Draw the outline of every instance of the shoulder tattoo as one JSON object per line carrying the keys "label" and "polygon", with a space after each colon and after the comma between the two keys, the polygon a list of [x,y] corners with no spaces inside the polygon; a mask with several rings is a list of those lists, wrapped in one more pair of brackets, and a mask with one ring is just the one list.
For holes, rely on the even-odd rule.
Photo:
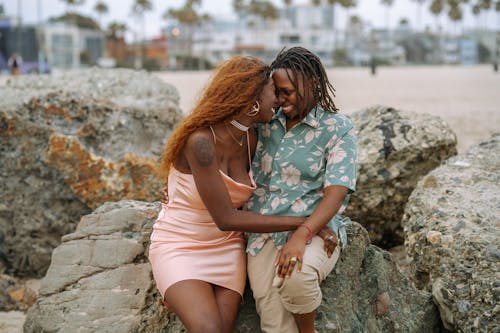
{"label": "shoulder tattoo", "polygon": [[204,167],[208,166],[212,163],[213,159],[214,152],[212,147],[208,139],[201,137],[195,139],[195,141],[193,146],[193,150],[196,160],[199,164],[199,165]]}

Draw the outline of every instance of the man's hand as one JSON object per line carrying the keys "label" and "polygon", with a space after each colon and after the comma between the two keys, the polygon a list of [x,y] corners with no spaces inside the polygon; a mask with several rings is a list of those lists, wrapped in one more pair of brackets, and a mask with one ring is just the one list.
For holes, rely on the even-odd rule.
{"label": "man's hand", "polygon": [[333,230],[327,226],[326,226],[322,228],[318,234],[324,241],[324,248],[327,253],[328,257],[330,258],[333,253],[338,245],[338,240],[337,236]]}

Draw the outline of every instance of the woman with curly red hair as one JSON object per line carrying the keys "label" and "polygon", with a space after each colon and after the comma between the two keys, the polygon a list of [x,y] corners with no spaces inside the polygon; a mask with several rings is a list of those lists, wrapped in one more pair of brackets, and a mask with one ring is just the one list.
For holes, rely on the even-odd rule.
{"label": "woman with curly red hair", "polygon": [[168,198],[161,211],[153,228],[149,256],[157,286],[164,299],[179,317],[189,332],[232,332],[239,304],[242,298],[246,279],[246,263],[245,246],[241,232],[258,232],[262,233],[294,230],[304,221],[305,217],[267,216],[239,209],[251,195],[255,188],[250,165],[257,142],[256,133],[252,126],[258,123],[267,123],[271,121],[277,101],[270,68],[257,58],[236,56],[220,65],[191,114],[186,117],[173,133],[163,153],[162,168],[166,178]]}

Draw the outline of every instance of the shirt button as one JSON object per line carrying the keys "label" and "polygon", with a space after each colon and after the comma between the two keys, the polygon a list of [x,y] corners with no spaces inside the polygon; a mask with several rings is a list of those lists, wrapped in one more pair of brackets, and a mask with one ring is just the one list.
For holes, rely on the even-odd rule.
{"label": "shirt button", "polygon": [[282,151],[285,149],[282,147],[279,149]]}

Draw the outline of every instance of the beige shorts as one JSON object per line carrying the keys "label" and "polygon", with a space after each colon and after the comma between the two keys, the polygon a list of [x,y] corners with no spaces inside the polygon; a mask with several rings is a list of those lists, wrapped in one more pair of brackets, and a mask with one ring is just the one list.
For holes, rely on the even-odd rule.
{"label": "beige shorts", "polygon": [[320,284],[333,269],[340,255],[340,246],[337,247],[330,258],[326,254],[323,241],[319,236],[315,236],[305,250],[301,272],[294,271],[290,277],[286,279],[280,287],[273,287],[272,284],[275,274],[274,262],[278,251],[272,240],[268,240],[262,250],[255,256],[247,255],[247,267],[250,284],[256,304],[256,308],[261,320],[261,331],[270,333],[283,332],[297,332],[297,328],[292,314],[303,314],[313,312],[321,303],[322,295]]}

